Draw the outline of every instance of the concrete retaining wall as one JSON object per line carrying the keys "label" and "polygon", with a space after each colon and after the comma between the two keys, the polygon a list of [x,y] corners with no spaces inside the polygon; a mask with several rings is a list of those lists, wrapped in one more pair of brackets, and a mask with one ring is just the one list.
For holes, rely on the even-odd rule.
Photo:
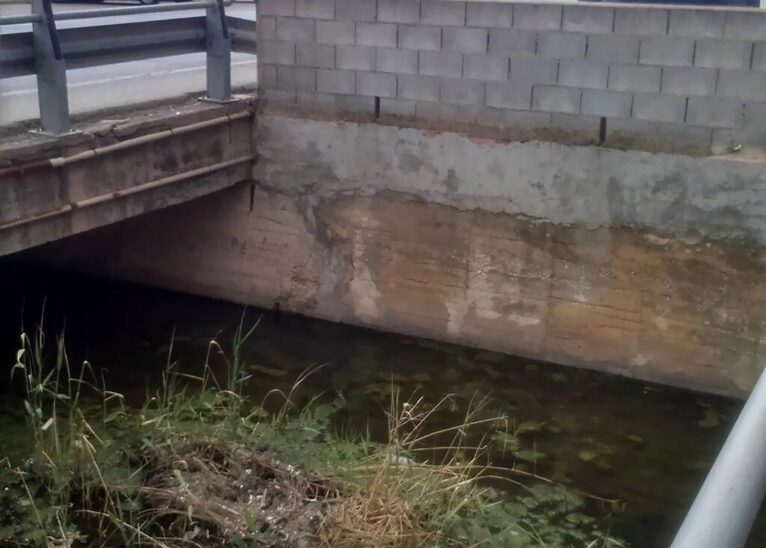
{"label": "concrete retaining wall", "polygon": [[757,149],[766,148],[766,13],[756,10],[729,10],[681,7],[598,6],[421,0],[261,0],[258,5],[259,84],[265,97],[275,102],[341,109],[347,111],[429,120],[442,119],[516,128],[558,129],[577,133],[584,141],[645,148],[673,149],[684,143],[702,152],[722,152],[740,145]]}
{"label": "concrete retaining wall", "polygon": [[511,143],[430,130],[260,115],[257,139],[260,159],[254,174],[258,182],[121,224],[104,234],[90,235],[44,252],[69,264],[84,265],[88,256],[101,256],[111,275],[179,290],[344,322],[443,340],[716,393],[740,396],[748,391],[766,360],[766,265],[763,164],[720,158],[703,158],[541,142]]}

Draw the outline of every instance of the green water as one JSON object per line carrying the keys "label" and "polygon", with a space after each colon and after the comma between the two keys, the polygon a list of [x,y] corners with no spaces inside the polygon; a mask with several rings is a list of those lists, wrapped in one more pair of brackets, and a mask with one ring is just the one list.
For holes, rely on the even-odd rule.
{"label": "green water", "polygon": [[[250,398],[258,400],[274,386],[288,387],[305,367],[317,362],[327,364],[303,386],[302,396],[342,393],[346,401],[345,416],[354,426],[371,430],[373,437],[383,435],[386,402],[393,383],[406,395],[415,394],[434,400],[450,392],[469,398],[476,393],[491,395],[493,409],[515,418],[515,426],[527,430],[523,435],[525,460],[495,455],[500,464],[515,465],[594,495],[625,501],[625,511],[612,516],[612,531],[638,547],[666,547],[742,405],[738,402],[431,341],[376,332],[269,311],[248,310],[246,322],[261,322],[244,350],[244,359],[251,367]],[[130,402],[139,403],[156,385],[174,332],[174,356],[190,373],[200,370],[211,337],[227,342],[239,321],[242,306],[134,285],[17,266],[0,266],[0,300],[4,309],[0,334],[0,363],[7,373],[13,363],[22,312],[28,325],[38,318],[44,301],[46,330],[52,333],[66,326],[66,338],[73,363],[86,359],[106,372],[109,387],[125,394]],[[24,458],[26,433],[16,396],[2,373],[3,402],[0,406],[0,457]],[[748,547],[766,546],[766,517],[762,511]],[[452,426],[458,417],[445,413],[437,419]],[[603,517],[605,510],[594,507],[591,511]]]}

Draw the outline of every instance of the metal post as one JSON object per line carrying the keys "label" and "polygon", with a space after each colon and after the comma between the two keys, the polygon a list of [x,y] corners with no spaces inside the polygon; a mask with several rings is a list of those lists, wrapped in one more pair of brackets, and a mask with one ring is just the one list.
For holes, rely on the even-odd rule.
{"label": "metal post", "polygon": [[62,134],[70,131],[69,111],[65,64],[59,41],[51,6],[50,0],[31,0],[32,13],[41,17],[33,23],[33,39],[35,54],[39,106],[42,132],[54,134]]}
{"label": "metal post", "polygon": [[206,10],[207,54],[207,94],[204,100],[219,103],[231,102],[231,39],[227,24],[224,5],[222,0],[217,0],[217,2],[208,6]]}
{"label": "metal post", "polygon": [[741,548],[745,543],[766,491],[766,370],[764,370],[729,435],[673,542],[670,548]]}

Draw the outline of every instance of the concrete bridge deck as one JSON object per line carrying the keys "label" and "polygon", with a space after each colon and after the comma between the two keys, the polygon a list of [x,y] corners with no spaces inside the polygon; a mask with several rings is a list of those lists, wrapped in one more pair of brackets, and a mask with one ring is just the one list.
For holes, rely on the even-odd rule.
{"label": "concrete bridge deck", "polygon": [[0,140],[0,256],[25,249],[206,195],[251,178],[253,155],[254,100],[250,97],[241,97],[239,102],[221,105],[191,101],[146,109],[135,108],[115,114],[112,118],[79,123],[75,133],[57,137],[22,134]]}

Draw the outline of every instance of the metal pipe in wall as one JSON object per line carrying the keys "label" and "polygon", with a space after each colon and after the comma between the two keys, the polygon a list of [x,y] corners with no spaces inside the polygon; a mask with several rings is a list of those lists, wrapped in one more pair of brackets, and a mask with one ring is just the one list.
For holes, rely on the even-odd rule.
{"label": "metal pipe in wall", "polygon": [[73,163],[113,152],[127,149],[144,144],[234,121],[253,116],[249,110],[227,115],[150,134],[126,140],[110,145],[94,148],[71,156],[52,158],[18,166],[0,169],[0,177],[16,175],[42,168],[53,168],[62,167]]}
{"label": "metal pipe in wall", "polygon": [[50,161],[52,167],[61,167],[87,159],[153,142],[171,137],[230,122],[248,117],[252,115],[250,111],[244,111],[239,113],[227,115],[196,123],[169,129],[119,142],[112,145],[108,145],[92,149],[67,157],[52,158]]}
{"label": "metal pipe in wall", "polygon": [[84,199],[47,212],[20,219],[0,225],[0,231],[40,221],[57,216],[82,208],[92,206],[169,184],[204,175],[254,160],[254,156],[251,154],[177,174],[116,191]]}
{"label": "metal pipe in wall", "polygon": [[766,370],[763,371],[691,507],[670,548],[741,548],[745,544],[766,492]]}

